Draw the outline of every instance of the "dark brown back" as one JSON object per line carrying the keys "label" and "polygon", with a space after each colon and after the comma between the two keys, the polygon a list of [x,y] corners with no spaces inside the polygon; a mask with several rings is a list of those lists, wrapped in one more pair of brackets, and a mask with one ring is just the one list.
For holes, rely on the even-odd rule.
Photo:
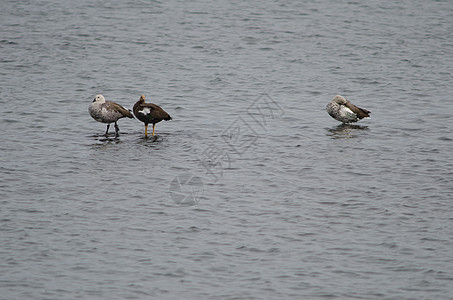
{"label": "dark brown back", "polygon": [[151,103],[143,103],[139,106],[143,107],[147,107],[151,109],[150,115],[151,113],[152,118],[157,119],[165,120],[169,120],[171,119],[170,115],[159,106],[155,104]]}
{"label": "dark brown back", "polygon": [[360,108],[356,106],[349,101],[348,100],[345,106],[347,107],[356,114],[358,115],[356,116],[360,119],[367,117],[369,117],[369,115],[371,112],[365,109]]}

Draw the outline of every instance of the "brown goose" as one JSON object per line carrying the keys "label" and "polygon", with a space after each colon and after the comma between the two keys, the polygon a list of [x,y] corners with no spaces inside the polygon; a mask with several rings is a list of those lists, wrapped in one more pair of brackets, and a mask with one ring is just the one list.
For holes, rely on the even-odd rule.
{"label": "brown goose", "polygon": [[155,104],[151,103],[145,103],[145,96],[141,95],[140,99],[134,104],[133,111],[136,118],[145,123],[145,137],[147,137],[147,128],[149,123],[153,123],[153,130],[152,134],[154,136],[155,124],[163,120],[167,121],[172,119],[170,115],[166,112],[159,106]]}
{"label": "brown goose", "polygon": [[350,123],[359,121],[360,119],[367,118],[371,112],[365,109],[359,108],[343,97],[338,94],[326,107],[328,114],[338,121],[345,123]]}
{"label": "brown goose", "polygon": [[114,102],[110,101],[106,101],[103,95],[97,95],[89,107],[89,112],[92,118],[99,122],[103,123],[107,123],[107,129],[104,136],[108,136],[108,132],[110,123],[114,122],[115,130],[115,138],[119,136],[119,128],[117,122],[120,119],[124,117],[133,118],[133,116],[131,112],[120,105]]}

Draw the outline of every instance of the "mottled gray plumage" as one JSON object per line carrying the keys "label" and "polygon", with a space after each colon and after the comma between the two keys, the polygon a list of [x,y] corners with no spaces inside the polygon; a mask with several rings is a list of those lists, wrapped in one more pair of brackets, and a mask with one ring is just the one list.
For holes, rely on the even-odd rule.
{"label": "mottled gray plumage", "polygon": [[359,108],[343,97],[338,94],[326,107],[328,114],[338,121],[345,123],[351,123],[356,122],[361,119],[368,117],[371,112],[365,109]]}
{"label": "mottled gray plumage", "polygon": [[97,95],[89,107],[89,112],[92,118],[99,122],[103,123],[107,123],[107,129],[105,133],[107,137],[110,123],[115,123],[115,137],[119,137],[119,128],[117,122],[120,119],[124,117],[133,118],[133,116],[131,112],[120,105],[114,102],[110,101],[106,101],[103,95]]}

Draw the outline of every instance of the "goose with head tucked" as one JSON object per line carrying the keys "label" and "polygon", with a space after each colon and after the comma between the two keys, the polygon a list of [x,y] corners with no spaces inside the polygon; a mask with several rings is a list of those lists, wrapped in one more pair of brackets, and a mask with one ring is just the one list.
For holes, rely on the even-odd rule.
{"label": "goose with head tucked", "polygon": [[153,123],[153,130],[152,134],[154,137],[155,128],[155,124],[163,120],[167,121],[172,119],[170,115],[159,106],[155,104],[151,103],[145,103],[145,96],[141,95],[140,99],[135,104],[133,108],[134,116],[145,124],[145,137],[147,137],[147,128],[149,123]]}
{"label": "goose with head tucked", "polygon": [[329,115],[335,119],[345,124],[347,124],[359,121],[361,119],[370,117],[371,112],[365,109],[356,106],[342,96],[336,95],[332,101],[325,107]]}
{"label": "goose with head tucked", "polygon": [[106,101],[104,96],[99,94],[95,98],[89,107],[89,112],[92,118],[99,122],[103,123],[107,123],[107,128],[104,136],[108,136],[108,132],[110,125],[110,123],[114,123],[115,129],[115,138],[119,137],[119,128],[117,122],[120,119],[124,117],[133,118],[132,112],[117,103],[110,101]]}

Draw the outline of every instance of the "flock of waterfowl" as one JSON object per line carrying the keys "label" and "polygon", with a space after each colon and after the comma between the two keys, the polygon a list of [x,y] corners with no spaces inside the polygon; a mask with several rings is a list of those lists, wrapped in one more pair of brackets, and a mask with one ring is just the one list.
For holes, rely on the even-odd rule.
{"label": "flock of waterfowl", "polygon": [[[89,112],[92,118],[99,122],[107,124],[107,129],[104,136],[108,136],[109,125],[114,122],[115,126],[115,138],[119,136],[119,128],[117,122],[120,119],[125,117],[129,118],[133,118],[131,111],[116,103],[111,101],[106,101],[103,95],[97,95],[89,107]],[[145,137],[147,137],[147,128],[149,123],[153,123],[153,130],[152,135],[154,135],[155,129],[155,124],[163,120],[169,121],[173,118],[159,106],[152,103],[145,103],[145,96],[142,94],[140,98],[133,107],[133,113],[138,120],[144,122],[145,126]]]}
{"label": "flock of waterfowl", "polygon": [[[116,103],[111,101],[106,101],[103,95],[97,95],[89,107],[89,112],[92,118],[99,122],[107,124],[107,129],[104,136],[108,136],[108,131],[111,123],[114,123],[115,129],[115,138],[119,136],[119,128],[117,122],[120,119],[125,117],[130,118],[134,118],[131,111]],[[328,114],[335,119],[345,124],[356,122],[361,119],[369,117],[370,111],[356,106],[342,96],[338,95],[337,94],[331,102],[327,104],[326,109]],[[138,120],[144,122],[145,126],[145,137],[147,137],[147,128],[150,123],[153,125],[153,129],[152,136],[155,132],[155,124],[163,120],[169,121],[173,118],[159,106],[152,103],[145,103],[145,96],[141,95],[140,99],[133,105],[133,113]]]}

